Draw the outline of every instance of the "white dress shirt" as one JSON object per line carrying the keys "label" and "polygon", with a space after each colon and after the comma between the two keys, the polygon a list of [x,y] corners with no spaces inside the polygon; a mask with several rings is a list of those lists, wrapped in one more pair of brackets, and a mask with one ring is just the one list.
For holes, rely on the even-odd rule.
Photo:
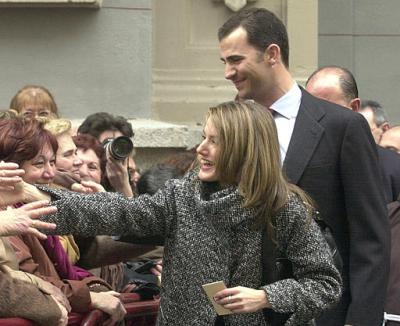
{"label": "white dress shirt", "polygon": [[286,94],[281,97],[271,105],[271,109],[276,112],[274,112],[274,117],[277,128],[280,149],[281,161],[281,165],[283,164],[288,148],[293,131],[296,119],[299,109],[301,101],[302,93],[297,83],[294,83],[292,87]]}

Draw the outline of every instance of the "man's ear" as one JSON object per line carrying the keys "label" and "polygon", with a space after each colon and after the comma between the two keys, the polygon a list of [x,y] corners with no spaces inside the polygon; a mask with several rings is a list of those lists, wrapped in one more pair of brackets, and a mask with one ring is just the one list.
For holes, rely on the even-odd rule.
{"label": "man's ear", "polygon": [[360,98],[356,98],[352,100],[351,100],[349,104],[350,107],[352,111],[357,112],[359,112],[361,104],[361,102]]}
{"label": "man's ear", "polygon": [[270,44],[266,49],[264,53],[264,59],[269,63],[272,65],[276,65],[275,64],[280,62],[281,61],[281,57],[280,48],[278,45],[273,43],[274,44]]}
{"label": "man's ear", "polygon": [[384,132],[385,132],[390,129],[390,126],[388,122],[385,122],[379,126],[382,130]]}

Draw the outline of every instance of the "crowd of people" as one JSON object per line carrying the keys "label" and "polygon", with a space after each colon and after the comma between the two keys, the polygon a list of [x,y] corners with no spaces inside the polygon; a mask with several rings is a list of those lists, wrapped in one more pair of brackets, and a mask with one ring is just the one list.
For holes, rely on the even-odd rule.
{"label": "crowd of people", "polygon": [[[143,259],[160,259],[163,251],[153,245],[142,244],[138,245],[114,240],[110,236],[76,237],[70,234],[61,236],[46,236],[37,229],[54,228],[54,224],[33,220],[54,210],[41,201],[31,204],[13,199],[1,206],[2,217],[0,224],[2,246],[1,255],[1,267],[4,298],[10,297],[14,300],[3,301],[0,310],[0,317],[20,316],[42,325],[66,324],[69,311],[82,313],[92,309],[99,309],[109,315],[111,324],[123,319],[125,308],[118,298],[119,293],[134,290],[132,283],[146,278],[132,270],[132,265],[138,267]],[[20,180],[33,184],[43,184],[52,188],[74,191],[83,191],[81,181],[93,191],[119,192],[128,198],[137,195],[136,188],[139,177],[132,150],[124,160],[107,157],[107,152],[101,142],[105,139],[113,139],[123,135],[133,139],[132,125],[124,118],[106,113],[97,113],[89,116],[80,127],[83,131],[75,135],[70,120],[60,118],[54,98],[46,88],[29,84],[18,91],[11,102],[12,109],[3,111],[0,120],[0,188],[3,192],[12,189]],[[153,187],[162,187],[153,178],[142,188],[142,192],[155,191]],[[175,172],[174,176],[181,176],[182,172],[171,164],[165,164],[165,168]],[[27,282],[32,283],[37,291],[30,295],[31,288],[22,286]],[[157,283],[157,278],[147,277],[148,282]],[[27,305],[25,300],[32,300],[39,304]],[[21,300],[22,307],[16,306],[17,300]],[[146,176],[141,183],[146,184]],[[28,298],[22,299],[28,293]]]}
{"label": "crowd of people", "polygon": [[[160,304],[157,325],[168,325],[260,325],[376,326],[382,324],[386,312],[400,315],[396,285],[400,283],[395,252],[390,247],[396,247],[400,184],[400,127],[392,126],[379,102],[359,99],[356,80],[349,70],[336,66],[323,67],[311,74],[303,90],[289,72],[289,44],[285,26],[273,13],[265,9],[251,8],[242,10],[227,20],[218,31],[221,59],[225,65],[225,78],[232,81],[238,92],[235,100],[210,107],[204,121],[203,138],[195,149],[175,155],[139,174],[134,158],[132,127],[126,118],[103,112],[90,114],[74,133],[70,120],[61,118],[54,98],[44,86],[26,85],[12,98],[9,109],[0,113],[0,289],[6,300],[0,299],[0,317],[23,317],[42,325],[66,325],[70,311],[83,313],[93,309],[100,309],[109,316],[108,324],[113,325],[124,319],[125,309],[119,293],[137,290],[143,282],[160,285]],[[209,296],[202,286],[222,281],[224,285]],[[150,274],[145,277],[135,270],[150,258]],[[327,243],[326,228],[336,244]],[[340,267],[334,258],[334,249],[341,258]],[[224,308],[224,314],[218,314],[214,307]]]}

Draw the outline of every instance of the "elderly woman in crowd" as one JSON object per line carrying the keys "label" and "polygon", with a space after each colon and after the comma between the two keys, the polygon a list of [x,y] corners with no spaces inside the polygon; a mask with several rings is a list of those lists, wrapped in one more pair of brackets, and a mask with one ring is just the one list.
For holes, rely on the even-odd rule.
{"label": "elderly woman in crowd", "polygon": [[105,175],[107,161],[106,154],[104,148],[98,140],[93,136],[89,134],[79,134],[75,136],[74,135],[73,140],[77,148],[77,154],[82,163],[79,169],[79,172],[81,180],[89,181],[93,181],[99,184],[105,183],[106,173]]}
{"label": "elderly woman in crowd", "polygon": [[38,118],[36,117],[46,118],[50,119],[58,117],[58,108],[52,95],[49,90],[42,86],[34,85],[27,85],[17,91],[17,92],[12,99],[10,104],[10,108],[18,112],[19,115],[25,118]]}
{"label": "elderly woman in crowd", "polygon": [[[88,116],[78,128],[78,134],[89,134],[93,136],[101,143],[108,139],[114,139],[123,136],[133,139],[134,134],[132,126],[127,119],[121,116],[114,116],[106,112],[98,112]],[[107,176],[104,183],[106,190],[119,192],[131,198],[135,193],[136,184],[140,176],[137,169],[136,164],[133,158],[133,151],[126,159],[120,160],[116,160],[111,158],[107,159],[105,175]]]}
{"label": "elderly woman in crowd", "polygon": [[[19,271],[17,258],[6,237],[15,235],[26,234],[31,234],[45,240],[46,236],[35,228],[48,229],[54,229],[56,225],[33,220],[41,216],[55,211],[55,207],[47,207],[48,201],[42,201],[25,205],[17,209],[7,209],[4,207],[0,212],[0,291],[2,295],[0,299],[0,317],[20,317],[29,319],[40,325],[66,325],[68,312],[70,309],[70,305],[64,295],[55,287],[51,284],[35,276]],[[0,162],[0,187],[3,191],[12,190],[15,184],[21,181],[21,177],[24,173],[23,169],[18,169],[18,164]]]}
{"label": "elderly woman in crowd", "polygon": [[57,138],[58,148],[56,155],[56,175],[54,181],[55,183],[70,189],[71,185],[76,182],[80,182],[80,177],[79,168],[82,163],[77,154],[77,150],[72,137],[72,122],[67,119],[53,119],[45,121],[44,128],[50,132]]}
{"label": "elderly woman in crowd", "polygon": [[[115,292],[95,293],[99,291],[107,291],[111,288],[107,283],[98,278],[92,277],[90,273],[72,266],[57,237],[53,236],[41,242],[35,237],[29,235],[11,236],[9,240],[17,254],[20,269],[38,276],[49,281],[61,289],[68,298],[73,311],[82,312],[87,311],[91,306],[102,310],[111,315],[111,321],[115,322],[123,318],[125,311]],[[0,160],[17,163],[26,172],[22,177],[25,182],[50,185],[55,175],[55,159],[58,146],[57,141],[53,135],[43,128],[42,124],[35,120],[11,119],[7,120],[0,120]]]}
{"label": "elderly woman in crowd", "polygon": [[[44,128],[49,131],[55,136],[58,146],[55,159],[55,176],[53,177],[51,186],[55,187],[59,187],[63,189],[70,189],[73,184],[80,181],[79,168],[82,163],[77,154],[77,149],[72,138],[71,129],[72,124],[70,120],[64,119],[53,119],[48,121],[44,124]],[[58,238],[67,254],[69,259],[72,264],[76,264],[80,257],[79,249],[72,235],[66,235],[58,237]]]}

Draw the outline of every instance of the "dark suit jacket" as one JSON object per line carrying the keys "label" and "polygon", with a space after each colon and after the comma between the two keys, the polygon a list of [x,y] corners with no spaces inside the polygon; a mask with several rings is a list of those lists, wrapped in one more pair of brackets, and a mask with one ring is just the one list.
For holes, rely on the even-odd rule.
{"label": "dark suit jacket", "polygon": [[[399,199],[389,204],[388,207],[390,221],[391,231],[391,242],[392,246],[391,257],[391,262],[389,278],[387,295],[385,307],[385,311],[390,314],[400,315],[400,246],[400,197]],[[399,326],[399,322],[387,322],[387,326]]]}
{"label": "dark suit jacket", "polygon": [[334,308],[324,313],[317,324],[323,326],[341,326],[345,324],[368,326],[380,325],[382,321],[389,266],[390,236],[387,213],[382,183],[379,172],[376,147],[367,123],[361,115],[326,101],[317,99],[302,89],[302,100],[283,167],[288,179],[302,188],[313,198],[324,220],[331,228],[344,263],[343,272],[344,292],[340,303]]}
{"label": "dark suit jacket", "polygon": [[378,145],[377,149],[379,161],[382,171],[386,200],[387,204],[397,200],[398,196],[400,193],[400,155],[392,150],[387,149],[382,147]]}

